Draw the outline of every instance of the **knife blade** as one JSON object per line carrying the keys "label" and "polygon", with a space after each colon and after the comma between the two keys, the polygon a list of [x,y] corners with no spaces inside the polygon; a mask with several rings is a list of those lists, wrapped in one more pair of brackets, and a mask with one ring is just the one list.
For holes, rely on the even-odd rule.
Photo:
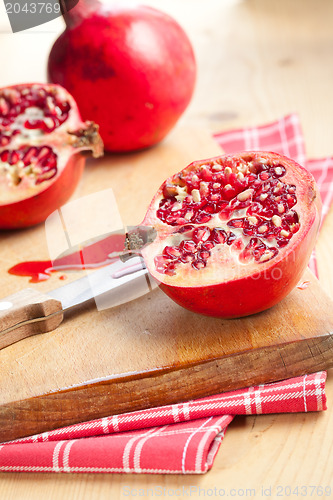
{"label": "knife blade", "polygon": [[0,300],[0,349],[4,348],[29,336],[54,330],[61,324],[64,312],[94,299],[98,310],[116,306],[135,299],[151,291],[157,284],[149,275],[142,258],[137,256],[123,262],[120,259],[83,277],[43,294],[33,289],[26,289]]}

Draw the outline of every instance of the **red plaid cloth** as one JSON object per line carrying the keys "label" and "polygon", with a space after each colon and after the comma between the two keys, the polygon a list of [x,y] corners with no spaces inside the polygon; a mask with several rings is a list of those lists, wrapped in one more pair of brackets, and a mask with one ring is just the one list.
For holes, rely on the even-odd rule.
{"label": "red plaid cloth", "polygon": [[[202,474],[211,468],[227,427],[235,415],[246,415],[268,413],[321,411],[326,409],[325,383],[326,371],[273,383],[221,394],[184,403],[113,416],[79,424],[0,445],[0,471],[47,472],[105,472]],[[319,186],[323,201],[323,214],[327,214],[333,195],[333,158],[306,161],[304,143],[297,115],[290,115],[269,125],[226,132],[214,135],[226,153],[242,150],[270,150],[281,153],[293,158],[313,172]]]}
{"label": "red plaid cloth", "polygon": [[266,413],[322,411],[326,409],[325,383],[326,379],[326,371],[311,375],[289,379],[279,383],[257,386],[184,403],[113,416],[75,425],[0,445],[0,471],[48,472],[106,472],[192,474],[201,474],[210,469],[227,427],[235,415],[246,415]]}

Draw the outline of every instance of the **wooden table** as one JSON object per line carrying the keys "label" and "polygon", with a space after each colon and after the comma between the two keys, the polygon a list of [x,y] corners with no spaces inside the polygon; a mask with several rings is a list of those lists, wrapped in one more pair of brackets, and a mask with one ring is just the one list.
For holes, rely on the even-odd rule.
{"label": "wooden table", "polygon": [[[183,25],[193,42],[197,56],[199,75],[194,99],[180,123],[195,125],[212,132],[273,121],[283,115],[292,112],[299,114],[303,128],[309,157],[319,157],[333,154],[333,67],[332,63],[333,45],[333,2],[329,0],[211,0],[207,2],[196,0],[145,0],[150,4],[167,11]],[[200,498],[205,495],[244,497],[311,496],[316,499],[312,486],[333,486],[333,442],[332,438],[333,418],[333,374],[331,369],[327,383],[328,411],[319,414],[269,415],[236,418],[230,426],[211,471],[203,476],[173,476],[80,474],[76,475],[56,474],[0,473],[0,499],[11,500],[45,498],[49,500],[64,499],[108,499],[143,495],[148,497],[164,488],[165,494]],[[0,86],[26,81],[45,81],[45,62],[52,43],[62,29],[61,19],[26,32],[11,35],[2,2],[0,8]],[[333,262],[331,256],[332,248],[333,210],[326,219],[317,245],[320,279],[325,290],[333,297]]]}

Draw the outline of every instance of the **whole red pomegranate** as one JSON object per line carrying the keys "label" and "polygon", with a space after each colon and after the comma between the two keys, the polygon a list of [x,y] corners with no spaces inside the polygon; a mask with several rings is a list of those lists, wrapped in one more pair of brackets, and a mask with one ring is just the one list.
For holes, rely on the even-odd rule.
{"label": "whole red pomegranate", "polygon": [[0,229],[10,229],[26,227],[42,222],[55,210],[65,203],[71,195],[79,182],[86,159],[78,152],[90,149],[96,157],[103,154],[103,145],[98,132],[98,126],[91,122],[82,122],[76,103],[70,94],[60,86],[47,84],[21,84],[14,86],[0,89]]}
{"label": "whole red pomegranate", "polygon": [[175,124],[189,103],[194,89],[196,70],[196,65],[192,47],[188,38],[177,22],[166,14],[147,6],[127,6],[120,2],[103,5],[97,0],[80,0],[79,4],[64,15],[67,27],[63,34],[57,39],[49,55],[48,68],[49,80],[62,85],[73,95],[84,118],[92,119],[100,125],[100,131],[106,150],[116,152],[138,150],[155,144],[162,140]]}
{"label": "whole red pomegranate", "polygon": [[260,312],[276,304],[296,286],[309,260],[315,241],[320,219],[321,203],[315,182],[311,174],[292,160],[274,153],[264,152],[245,152],[195,162],[165,181],[156,194],[145,217],[144,224],[155,227],[158,238],[142,251],[147,267],[164,292],[182,306],[195,312],[218,317],[233,318]]}

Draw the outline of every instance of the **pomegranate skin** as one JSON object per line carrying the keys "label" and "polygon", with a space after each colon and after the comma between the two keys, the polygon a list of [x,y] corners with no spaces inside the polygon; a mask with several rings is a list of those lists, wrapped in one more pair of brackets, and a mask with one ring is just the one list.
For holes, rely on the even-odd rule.
{"label": "pomegranate skin", "polygon": [[80,154],[75,154],[69,158],[66,165],[57,180],[46,189],[35,195],[17,202],[4,205],[0,207],[0,228],[5,230],[20,229],[35,225],[45,221],[48,216],[55,210],[67,202],[75,190],[80,180],[84,170],[86,159]]}
{"label": "pomegranate skin", "polygon": [[[319,192],[312,175],[305,169],[289,158],[270,152],[255,152],[247,151],[194,162],[180,172],[167,179],[158,190],[151,203],[143,223],[148,226],[154,226],[158,235],[155,242],[143,249],[143,254],[147,267],[163,292],[179,305],[193,312],[209,316],[228,319],[242,317],[258,313],[270,308],[279,302],[291,292],[300,280],[309,260],[316,241],[321,217],[321,202]],[[275,182],[279,184],[280,180],[290,186],[296,187],[297,202],[294,207],[299,214],[300,226],[285,246],[280,247],[273,258],[260,262],[252,261],[247,264],[239,261],[237,256],[233,259],[224,260],[223,248],[227,248],[225,242],[215,248],[210,247],[211,256],[207,258],[204,269],[193,269],[190,264],[176,262],[176,272],[168,275],[158,271],[156,260],[165,255],[165,249],[180,249],[179,239],[173,240],[179,229],[173,219],[171,226],[158,217],[158,212],[165,203],[166,192],[171,189],[170,200],[174,198],[174,189],[180,181],[177,205],[185,203],[187,196],[191,196],[191,184],[195,176],[214,166],[228,165],[228,182],[239,182],[231,171],[230,164],[234,161],[248,161],[251,169],[254,164],[267,163],[281,171]],[[220,226],[236,232],[238,240],[243,238],[243,246],[252,237],[228,224],[247,214],[240,214],[240,210],[247,210],[248,204],[246,208],[239,207],[228,216],[228,220],[219,218],[218,212],[210,219],[199,225],[188,218],[188,227],[214,228]],[[206,272],[211,264],[211,258],[216,260],[209,277],[209,284],[200,273]],[[275,240],[265,240],[264,236],[260,236],[270,248]],[[214,180],[203,182],[199,179],[194,182],[202,184],[213,184]],[[247,184],[241,194],[246,193],[252,185]],[[192,241],[194,237],[190,230],[188,238]],[[281,176],[283,167],[287,167],[287,172]],[[225,175],[221,168],[216,175]],[[227,254],[232,255],[232,243]],[[180,206],[173,212],[171,204],[170,213],[176,213]],[[263,184],[269,180],[263,175]],[[269,217],[265,217],[265,223],[269,224]],[[191,212],[195,205],[190,201]],[[280,230],[278,223],[274,230]],[[280,220],[275,214],[275,222]],[[187,193],[183,191],[186,187]]]}
{"label": "pomegranate skin", "polygon": [[310,228],[304,240],[300,241],[298,247],[283,260],[277,263],[268,270],[260,272],[248,277],[224,283],[218,283],[212,286],[196,287],[174,287],[161,283],[160,288],[173,300],[181,306],[193,312],[209,316],[229,319],[242,317],[258,313],[270,308],[279,302],[292,291],[300,280],[309,261],[315,242],[319,225],[318,219]]}
{"label": "pomegranate skin", "polygon": [[169,16],[155,9],[146,6],[124,7],[119,5],[101,6],[99,2],[83,0],[65,16],[67,27],[63,34],[57,39],[49,55],[48,68],[48,77],[50,81],[61,84],[74,96],[84,120],[88,117],[100,125],[100,131],[106,151],[123,152],[143,149],[160,142],[168,133],[188,106],[194,90],[196,75],[196,63],[191,43],[181,27]]}

